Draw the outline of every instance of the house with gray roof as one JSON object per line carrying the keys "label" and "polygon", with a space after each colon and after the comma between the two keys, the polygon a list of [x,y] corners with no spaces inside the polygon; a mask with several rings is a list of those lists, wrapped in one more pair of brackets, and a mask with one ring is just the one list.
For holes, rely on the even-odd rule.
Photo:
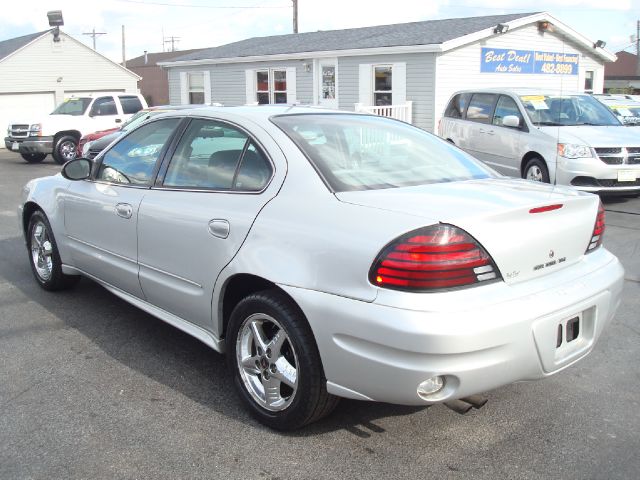
{"label": "house with gray roof", "polygon": [[[139,76],[107,58],[64,32],[54,35],[55,30],[51,29],[19,37],[0,41],[0,127],[5,128],[10,122],[17,122],[49,113],[66,98],[74,95],[114,91],[137,93],[137,83]],[[0,148],[5,148],[2,142]]]}
{"label": "house with gray roof", "polygon": [[533,86],[556,90],[602,92],[605,62],[615,61],[616,56],[603,49],[603,44],[587,38],[546,12],[537,12],[425,21],[389,25],[252,38],[187,54],[159,64],[168,70],[170,104],[187,104],[203,98],[203,103],[217,102],[228,105],[282,103],[315,105],[348,110],[366,111],[407,121],[433,132],[451,94],[464,88]]}

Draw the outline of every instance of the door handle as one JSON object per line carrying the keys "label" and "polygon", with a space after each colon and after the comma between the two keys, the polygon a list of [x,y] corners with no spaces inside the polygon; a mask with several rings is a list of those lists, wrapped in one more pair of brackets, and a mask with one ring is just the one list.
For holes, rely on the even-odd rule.
{"label": "door handle", "polygon": [[214,219],[209,222],[208,226],[208,230],[210,234],[217,237],[225,239],[229,236],[230,230],[230,225],[228,221],[223,219]]}
{"label": "door handle", "polygon": [[116,118],[115,121],[115,123],[121,123],[122,121],[120,118]]}
{"label": "door handle", "polygon": [[489,130],[484,132],[487,133],[489,135],[494,135],[495,133],[495,131],[493,130]]}
{"label": "door handle", "polygon": [[120,203],[115,206],[115,210],[117,215],[126,219],[127,219],[131,218],[133,211],[133,209],[131,205],[126,203]]}

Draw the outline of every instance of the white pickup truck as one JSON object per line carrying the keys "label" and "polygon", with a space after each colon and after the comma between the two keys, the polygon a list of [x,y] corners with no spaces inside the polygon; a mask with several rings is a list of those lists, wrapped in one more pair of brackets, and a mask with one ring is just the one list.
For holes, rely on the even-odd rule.
{"label": "white pickup truck", "polygon": [[116,128],[138,111],[148,106],[142,95],[117,92],[88,96],[71,97],[56,107],[51,114],[33,121],[12,123],[8,125],[5,147],[20,154],[24,160],[30,163],[42,162],[51,153],[55,161],[60,164],[75,158],[78,141],[83,135],[98,131]]}

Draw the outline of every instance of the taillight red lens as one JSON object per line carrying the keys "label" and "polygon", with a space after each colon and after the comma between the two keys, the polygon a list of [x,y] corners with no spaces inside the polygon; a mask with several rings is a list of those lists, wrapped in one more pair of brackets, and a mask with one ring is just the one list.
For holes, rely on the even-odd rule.
{"label": "taillight red lens", "polygon": [[422,292],[463,287],[502,278],[492,259],[480,244],[466,232],[452,225],[438,224],[411,232],[395,240],[380,252],[371,269],[369,277],[371,283],[381,287],[400,290]]}
{"label": "taillight red lens", "polygon": [[585,253],[589,253],[595,250],[602,245],[603,238],[605,230],[605,211],[601,202],[600,202],[596,219],[592,235],[592,237]]}

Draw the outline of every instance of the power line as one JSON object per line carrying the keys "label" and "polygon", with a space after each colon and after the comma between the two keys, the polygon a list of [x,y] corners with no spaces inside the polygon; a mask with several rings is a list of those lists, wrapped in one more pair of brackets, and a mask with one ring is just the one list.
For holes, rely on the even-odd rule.
{"label": "power line", "polygon": [[125,3],[130,3],[142,5],[157,6],[183,7],[188,8],[222,9],[287,9],[292,7],[290,6],[259,6],[220,6],[204,5],[184,4],[180,4],[165,2],[135,0],[116,0]]}

